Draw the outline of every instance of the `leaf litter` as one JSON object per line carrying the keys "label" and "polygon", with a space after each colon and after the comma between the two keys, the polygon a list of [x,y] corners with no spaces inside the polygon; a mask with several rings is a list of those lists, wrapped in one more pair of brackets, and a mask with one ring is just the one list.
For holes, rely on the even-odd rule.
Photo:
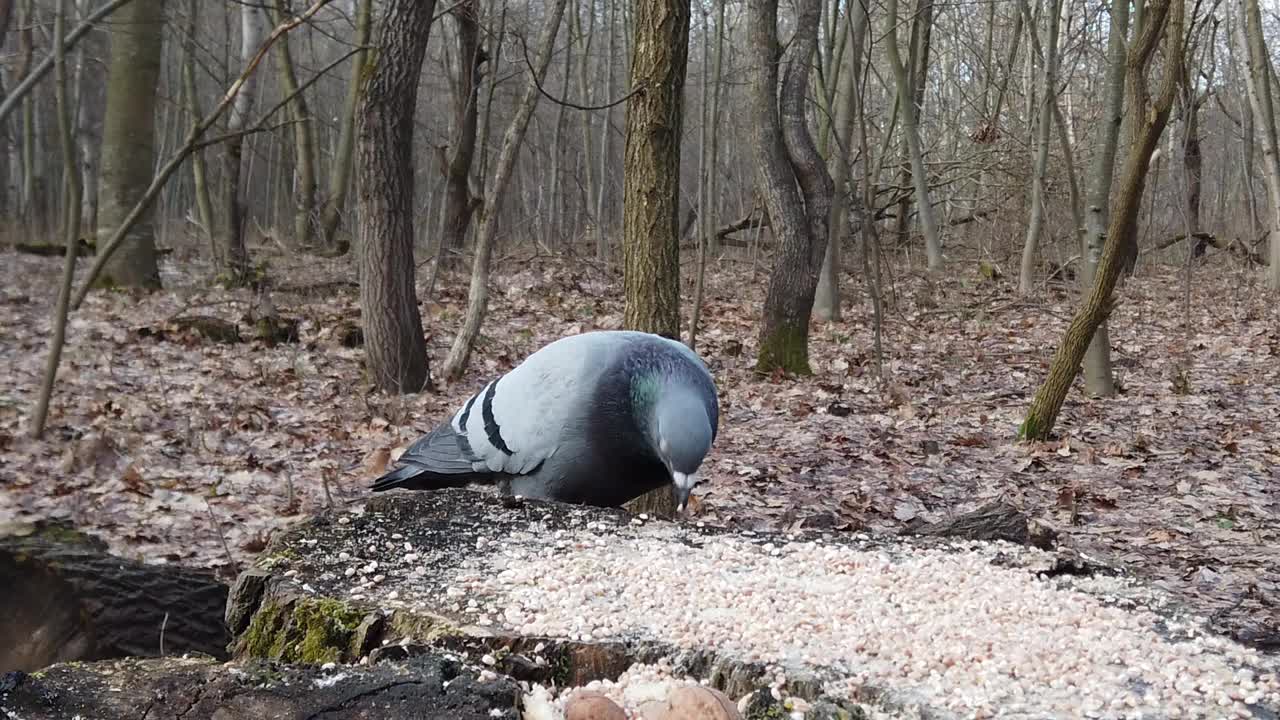
{"label": "leaf litter", "polygon": [[[1219,630],[1268,651],[1280,647],[1280,306],[1224,263],[1199,270],[1192,293],[1190,334],[1184,329],[1177,268],[1158,268],[1128,281],[1110,326],[1120,395],[1110,399],[1088,399],[1077,380],[1049,442],[1021,443],[1013,437],[1073,308],[1074,292],[1051,284],[1040,301],[1021,301],[1010,286],[983,280],[976,271],[942,285],[905,273],[886,288],[885,382],[876,380],[869,304],[857,277],[845,277],[845,321],[812,328],[810,378],[757,377],[752,368],[766,272],[751,265],[726,261],[711,269],[697,349],[714,371],[722,396],[722,429],[697,492],[696,519],[728,528],[898,532],[910,521],[940,522],[999,498],[1054,526],[1067,544],[1145,578],[1168,591]],[[350,327],[360,321],[350,262],[272,259],[283,282],[271,295],[281,314],[299,319],[299,343],[257,341],[243,318],[255,303],[251,293],[207,287],[210,269],[191,262],[183,274],[167,268],[160,294],[96,293],[73,315],[46,436],[38,441],[26,438],[26,420],[43,368],[59,259],[5,253],[0,303],[0,432],[0,521],[64,520],[104,538],[116,553],[152,562],[201,566],[229,575],[259,552],[274,530],[330,505],[358,502],[389,462],[490,378],[557,336],[621,326],[620,278],[593,264],[534,258],[494,278],[494,297],[470,370],[462,381],[415,395],[388,398],[368,392],[361,348],[350,342]],[[442,360],[466,306],[462,275],[443,277],[436,297],[420,302],[432,362]],[[237,324],[245,342],[215,342],[173,322],[194,313]],[[693,272],[686,272],[683,289],[688,309]]]}

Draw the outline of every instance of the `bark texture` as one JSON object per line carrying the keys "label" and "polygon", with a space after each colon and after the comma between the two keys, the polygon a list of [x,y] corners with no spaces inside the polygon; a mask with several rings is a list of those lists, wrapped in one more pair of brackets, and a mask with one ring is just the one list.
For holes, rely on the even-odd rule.
{"label": "bark texture", "polygon": [[15,640],[0,647],[0,668],[35,671],[55,662],[99,659],[129,655],[144,656],[195,651],[225,657],[230,636],[222,620],[228,587],[207,574],[165,565],[147,565],[107,554],[105,545],[66,527],[47,526],[24,529],[26,535],[0,538],[0,637]]}
{"label": "bark texture", "polygon": [[[288,35],[280,36],[273,49],[276,56],[281,92],[290,98],[286,106],[288,120],[292,123],[294,171],[293,189],[294,215],[293,242],[296,247],[309,247],[315,235],[319,218],[316,211],[317,174],[316,149],[313,130],[313,120],[304,94],[298,91],[298,82]],[[293,14],[291,0],[276,0],[273,14],[275,23],[279,24]]]}
{"label": "bark texture", "polygon": [[357,156],[359,219],[360,294],[369,381],[380,391],[392,393],[415,393],[426,387],[429,377],[425,343],[415,289],[413,205],[414,189],[413,142],[418,83],[435,6],[434,0],[389,0],[384,7],[376,57],[359,108]]}
{"label": "bark texture", "polygon": [[[477,0],[465,0],[451,11],[456,27],[458,46],[458,75],[455,98],[454,137],[447,154],[446,189],[442,242],[449,250],[456,251],[462,249],[473,215],[481,200],[471,192],[471,170],[475,154],[478,123],[478,93],[484,56],[480,49]],[[451,261],[456,257],[456,253],[447,253],[441,256]]]}
{"label": "bark texture", "polygon": [[679,199],[683,90],[686,76],[690,17],[689,0],[637,0],[633,3],[635,36],[631,70],[631,87],[642,89],[628,101],[625,122],[623,227],[625,306],[624,323],[627,328],[660,334],[677,340],[679,336]]}
{"label": "bark texture", "polygon": [[[366,65],[368,52],[363,50],[353,56],[346,100],[344,104],[339,138],[330,172],[328,191],[321,213],[321,245],[324,253],[335,256],[345,254],[349,249],[349,243],[336,237],[351,182],[354,147],[356,112],[360,99],[361,87]],[[360,46],[367,45],[371,36],[372,14],[372,0],[356,0],[356,36],[353,41]]]}
{"label": "bark texture", "polygon": [[[1019,282],[1019,292],[1024,295],[1030,294],[1034,288],[1035,270],[1046,212],[1046,177],[1048,170],[1050,141],[1057,90],[1058,31],[1061,13],[1061,0],[1051,0],[1046,14],[1047,36],[1043,46],[1044,69],[1042,77],[1040,108],[1036,133],[1034,167],[1031,191],[1031,208],[1020,267]],[[1030,7],[1026,0],[1020,0],[1020,9],[1034,38],[1035,32]]]}
{"label": "bark texture", "polygon": [[[1095,280],[1069,325],[1052,361],[1048,375],[1034,397],[1020,431],[1022,438],[1040,440],[1049,436],[1095,331],[1110,313],[1114,302],[1113,293],[1125,261],[1125,249],[1133,245],[1137,218],[1143,196],[1150,160],[1165,127],[1182,78],[1184,3],[1179,0],[1160,0],[1146,7],[1146,21],[1127,55],[1126,68],[1131,97],[1143,99],[1131,107],[1135,120],[1134,140],[1126,158]],[[1163,36],[1163,75],[1156,96],[1152,99],[1147,92],[1146,73]]]}
{"label": "bark texture", "polygon": [[778,92],[777,0],[751,0],[748,6],[749,44],[756,66],[749,83],[759,184],[778,245],[765,301],[756,369],[763,372],[778,370],[803,374],[810,372],[807,347],[809,321],[828,236],[828,224],[833,188],[830,174],[810,135],[805,110],[805,98],[811,58],[816,49],[820,10],[819,0],[802,0],[797,3],[796,33],[782,58],[781,88]]}
{"label": "bark texture", "polygon": [[[242,185],[243,147],[244,135],[232,135],[226,144],[222,158],[222,181],[221,212],[224,225],[222,229],[222,254],[223,282],[229,286],[242,286],[251,283],[250,260],[245,239],[246,207]],[[241,18],[240,54],[243,66],[249,66],[265,35],[267,18],[263,6],[247,3],[240,6]],[[259,73],[255,71],[248,76],[235,99],[227,125],[228,133],[236,134],[246,129],[260,87]]]}
{"label": "bark texture", "polygon": [[[112,23],[111,49],[99,187],[98,248],[102,247],[145,193],[151,181],[155,163],[155,114],[161,57],[164,17],[162,0],[134,0],[117,10]],[[149,210],[133,226],[115,253],[110,257],[98,279],[98,286],[160,288],[153,213]]]}
{"label": "bark texture", "polygon": [[[1085,234],[1082,251],[1081,289],[1086,293],[1092,287],[1105,242],[1116,156],[1123,117],[1125,80],[1126,46],[1129,22],[1129,4],[1122,2],[1112,4],[1110,35],[1108,41],[1108,63],[1105,80],[1106,91],[1100,151],[1095,155],[1085,219]],[[1108,397],[1116,394],[1112,370],[1108,327],[1105,318],[1095,331],[1083,360],[1086,392],[1095,396]]]}
{"label": "bark texture", "polygon": [[1268,193],[1270,213],[1265,224],[1266,235],[1269,246],[1270,266],[1268,272],[1268,285],[1275,290],[1280,290],[1280,143],[1270,83],[1275,74],[1265,43],[1258,0],[1241,0],[1240,5],[1246,50],[1247,67],[1246,83],[1257,131],[1261,136],[1263,155],[1263,174]]}
{"label": "bark texture", "polygon": [[[899,108],[903,119],[903,136],[907,149],[911,179],[918,207],[919,218],[925,241],[928,266],[931,271],[941,270],[944,263],[940,233],[929,194],[928,177],[924,162],[919,129],[919,112],[910,71],[915,69],[903,65],[896,36],[898,20],[898,0],[889,0],[886,12],[886,37],[885,48],[893,71]],[[921,37],[922,47],[927,46],[928,35]],[[927,58],[921,58],[920,62],[927,62]]]}

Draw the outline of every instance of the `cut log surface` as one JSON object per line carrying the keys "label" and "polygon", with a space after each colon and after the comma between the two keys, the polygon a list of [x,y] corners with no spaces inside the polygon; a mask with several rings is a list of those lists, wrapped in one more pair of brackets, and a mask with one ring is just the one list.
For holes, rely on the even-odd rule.
{"label": "cut log surface", "polygon": [[[664,665],[674,676],[701,679],[736,700],[763,688],[812,703],[855,702],[879,711],[925,717],[1067,717],[1113,698],[1160,717],[1177,707],[1182,716],[1196,717],[1224,702],[1241,716],[1274,717],[1280,706],[1280,663],[1205,630],[1202,619],[1186,617],[1160,589],[1143,585],[1091,558],[1015,544],[950,537],[888,537],[812,532],[785,535],[732,531],[636,518],[622,511],[503,498],[467,490],[386,495],[310,520],[275,537],[256,565],[233,585],[227,615],[237,657],[294,663],[393,662],[443,648],[483,663],[502,676],[563,689],[617,678],[630,667]],[[1047,545],[1048,536],[1028,530],[1027,518],[1006,508],[989,508],[951,528],[921,528],[924,532],[1000,537]],[[1202,689],[1177,682],[1176,677],[1215,678]]]}
{"label": "cut log surface", "polygon": [[0,672],[38,669],[55,662],[195,652],[225,657],[230,637],[221,619],[228,587],[207,573],[170,566],[145,564],[110,555],[103,544],[90,537],[64,528],[17,525],[0,527]]}
{"label": "cut log surface", "polygon": [[0,717],[34,720],[234,720],[310,719],[339,720],[516,720],[520,689],[510,679],[498,676],[481,678],[476,669],[467,669],[456,659],[430,653],[399,663],[383,663],[375,666],[295,667],[265,662],[223,664],[208,658],[131,659],[56,665],[36,675],[15,672],[0,676]]}

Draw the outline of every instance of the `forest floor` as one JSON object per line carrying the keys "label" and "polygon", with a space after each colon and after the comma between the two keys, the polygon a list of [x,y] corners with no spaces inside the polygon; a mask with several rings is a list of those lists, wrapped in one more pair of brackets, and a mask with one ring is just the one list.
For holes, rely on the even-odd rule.
{"label": "forest floor", "polygon": [[[707,463],[695,513],[706,523],[753,528],[810,527],[893,533],[915,518],[938,521],[1002,498],[1055,525],[1071,546],[1127,568],[1167,589],[1220,629],[1269,650],[1280,647],[1280,304],[1254,284],[1259,276],[1217,259],[1196,268],[1187,316],[1179,268],[1147,266],[1125,286],[1110,328],[1121,393],[1113,399],[1087,399],[1076,384],[1049,443],[1020,443],[1014,436],[1073,308],[1074,290],[1051,283],[1037,300],[1021,300],[1008,282],[983,280],[976,267],[958,267],[941,283],[898,268],[886,283],[883,386],[877,379],[870,307],[856,278],[846,277],[845,320],[813,327],[811,378],[757,377],[751,369],[766,272],[746,261],[712,264],[698,345],[722,389],[722,431]],[[281,315],[300,319],[301,342],[271,347],[259,341],[219,344],[173,328],[173,318],[200,314],[239,322],[253,303],[250,293],[211,289],[207,272],[164,270],[166,291],[149,295],[97,292],[72,319],[45,439],[26,439],[26,422],[43,372],[59,259],[0,253],[0,519],[63,519],[105,538],[116,552],[150,561],[209,567],[227,575],[252,559],[272,531],[327,504],[359,500],[391,457],[450,414],[466,396],[543,344],[559,336],[621,324],[620,280],[593,263],[512,256],[494,266],[518,269],[495,277],[489,316],[465,380],[421,395],[390,399],[367,392],[360,350],[339,343],[343,325],[358,321],[358,293],[349,261],[271,260],[279,280],[270,298]],[[442,291],[421,306],[433,361],[442,360],[465,306],[465,279],[441,277]]]}

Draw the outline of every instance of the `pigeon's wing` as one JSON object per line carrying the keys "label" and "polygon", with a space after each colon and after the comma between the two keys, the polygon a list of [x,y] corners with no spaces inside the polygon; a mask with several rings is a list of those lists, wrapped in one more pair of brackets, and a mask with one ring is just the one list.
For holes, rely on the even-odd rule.
{"label": "pigeon's wing", "polygon": [[536,352],[507,374],[491,382],[469,400],[451,422],[453,432],[464,438],[470,451],[478,460],[474,469],[516,475],[531,473],[563,448],[581,445],[583,414],[594,387],[612,357],[627,340],[612,333],[587,333],[557,340]]}
{"label": "pigeon's wing", "polygon": [[453,431],[451,424],[444,423],[414,443],[399,457],[395,468],[377,479],[372,486],[373,491],[383,491],[395,488],[418,489],[435,489],[445,487],[463,487],[474,482],[484,482],[492,479],[492,475],[483,462],[472,453],[466,443],[466,439]]}

